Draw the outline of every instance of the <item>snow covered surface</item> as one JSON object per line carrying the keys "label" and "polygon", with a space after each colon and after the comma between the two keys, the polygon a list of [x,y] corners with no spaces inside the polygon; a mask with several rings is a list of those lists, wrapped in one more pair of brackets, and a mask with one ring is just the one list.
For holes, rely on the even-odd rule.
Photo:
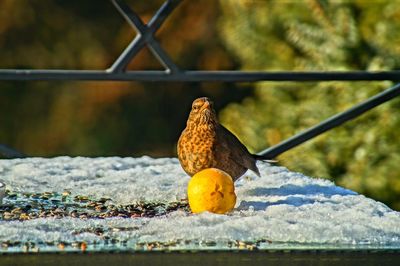
{"label": "snow covered surface", "polygon": [[[233,212],[226,215],[206,213],[195,215],[179,210],[157,217],[90,219],[68,218],[41,218],[24,221],[7,221],[0,218],[0,242],[15,241],[34,243],[71,243],[84,241],[88,245],[88,249],[112,249],[145,250],[150,247],[145,243],[163,243],[162,249],[180,250],[185,249],[241,249],[249,246],[261,249],[293,249],[312,248],[325,249],[400,248],[400,213],[392,210],[385,205],[349,190],[336,186],[332,182],[322,179],[311,178],[298,173],[290,172],[286,168],[259,163],[261,178],[249,172],[236,183],[237,204]],[[173,202],[186,198],[186,189],[189,178],[182,170],[177,159],[173,158],[152,159],[148,157],[134,158],[110,157],[106,158],[58,157],[49,159],[39,158],[0,160],[0,180],[5,183],[8,190],[19,192],[62,192],[67,189],[74,195],[86,195],[93,198],[110,197],[113,204],[129,204],[139,201],[154,201]],[[104,235],[125,244],[120,246],[110,246]],[[102,228],[105,233],[101,236],[92,233],[88,228]],[[40,250],[50,250],[53,248],[44,246]]]}

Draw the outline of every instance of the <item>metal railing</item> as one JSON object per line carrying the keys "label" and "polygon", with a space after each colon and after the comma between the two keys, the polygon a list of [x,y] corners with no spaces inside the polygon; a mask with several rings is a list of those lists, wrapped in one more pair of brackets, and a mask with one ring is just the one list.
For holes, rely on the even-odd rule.
{"label": "metal railing", "polygon": [[[377,72],[363,71],[333,72],[290,72],[286,71],[276,72],[248,71],[195,71],[183,70],[178,67],[160,45],[154,35],[172,12],[183,0],[167,0],[155,14],[148,24],[144,23],[138,15],[122,0],[111,0],[115,7],[135,30],[137,34],[131,42],[111,66],[105,70],[54,70],[44,69],[40,70],[26,69],[0,69],[0,80],[92,80],[105,81],[109,80],[120,81],[132,81],[155,82],[165,81],[184,82],[246,82],[269,81],[381,81],[385,80],[400,81],[400,71],[381,71]],[[268,157],[273,158],[286,151],[302,143],[346,122],[359,116],[365,112],[400,95],[400,83],[341,113],[337,114],[315,126],[259,153]],[[149,70],[145,71],[126,71],[127,66],[133,59],[146,45],[165,69],[164,71]]]}

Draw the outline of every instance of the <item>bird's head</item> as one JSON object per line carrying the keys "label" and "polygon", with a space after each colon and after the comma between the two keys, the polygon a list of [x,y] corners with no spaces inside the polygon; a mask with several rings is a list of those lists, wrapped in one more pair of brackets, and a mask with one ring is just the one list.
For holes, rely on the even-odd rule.
{"label": "bird's head", "polygon": [[193,102],[191,111],[189,116],[188,123],[194,123],[197,125],[206,125],[213,124],[217,123],[217,118],[216,113],[213,107],[213,103],[206,97],[202,97],[197,99]]}

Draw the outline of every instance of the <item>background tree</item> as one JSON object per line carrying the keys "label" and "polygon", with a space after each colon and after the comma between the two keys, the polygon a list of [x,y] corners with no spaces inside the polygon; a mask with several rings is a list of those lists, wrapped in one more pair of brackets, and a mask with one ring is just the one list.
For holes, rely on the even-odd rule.
{"label": "background tree", "polygon": [[[399,68],[400,62],[400,6],[398,1],[244,1],[224,0],[220,1],[224,15],[220,22],[220,29],[226,44],[242,63],[242,69],[281,70],[336,70],[340,71],[353,70],[387,70]],[[383,201],[395,208],[400,209],[400,138],[398,132],[400,125],[400,99],[395,99],[372,111],[293,150],[281,155],[278,159],[292,170],[303,172],[310,175],[334,179],[338,184]],[[230,105],[220,113],[222,123],[237,134],[253,151],[258,151],[281,141],[304,129],[309,127],[338,112],[342,111],[392,85],[390,82],[335,82],[305,83],[270,83],[265,82],[256,84],[256,95],[245,99],[242,103]]]}

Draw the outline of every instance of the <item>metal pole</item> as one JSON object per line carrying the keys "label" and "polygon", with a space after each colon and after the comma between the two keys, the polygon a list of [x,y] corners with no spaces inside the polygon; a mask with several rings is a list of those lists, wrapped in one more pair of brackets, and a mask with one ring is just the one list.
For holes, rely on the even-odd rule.
{"label": "metal pole", "polygon": [[128,81],[161,82],[235,82],[279,81],[299,81],[303,82],[308,81],[382,81],[386,80],[395,81],[400,81],[400,71],[391,71],[373,72],[363,71],[341,72],[261,72],[231,71],[181,71],[177,72],[159,71],[154,70],[148,71],[120,71],[90,70],[65,70],[61,69],[57,70],[41,69],[31,70],[33,69],[0,69],[0,80],[96,80]]}
{"label": "metal pole", "polygon": [[23,158],[27,157],[26,155],[5,145],[0,144],[0,157],[11,159],[12,158]]}
{"label": "metal pole", "polygon": [[274,158],[279,155],[286,151],[311,139],[327,131],[359,116],[365,112],[400,95],[400,83],[393,87],[386,90],[353,107],[341,113],[337,114],[313,127],[294,136],[276,145],[262,151],[258,154],[269,158]]}

